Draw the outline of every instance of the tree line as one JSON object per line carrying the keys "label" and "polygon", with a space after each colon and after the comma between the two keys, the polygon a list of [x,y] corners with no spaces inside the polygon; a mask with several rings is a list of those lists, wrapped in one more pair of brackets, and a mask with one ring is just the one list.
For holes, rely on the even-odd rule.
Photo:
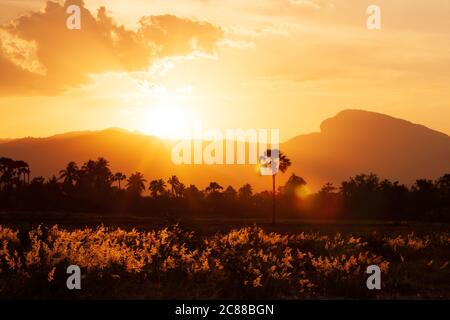
{"label": "tree line", "polygon": [[[147,181],[142,173],[136,172],[128,176],[120,172],[112,172],[109,163],[106,159],[89,160],[81,165],[71,162],[55,176],[50,178],[36,177],[30,180],[30,167],[26,162],[7,158],[0,158],[0,210],[87,212],[109,213],[113,214],[126,213],[133,213],[153,216],[188,217],[271,218],[275,223],[275,215],[282,218],[355,219],[416,220],[450,221],[450,174],[446,174],[435,181],[427,179],[419,179],[410,187],[395,181],[383,180],[373,173],[355,175],[337,186],[327,182],[317,193],[310,193],[305,179],[293,173],[283,186],[276,187],[274,174],[271,191],[255,192],[250,184],[245,184],[236,189],[232,186],[223,186],[218,182],[212,180],[203,190],[192,184],[187,186],[175,175],[165,179],[158,179]],[[289,159],[280,152],[280,172],[284,173],[291,164]]]}

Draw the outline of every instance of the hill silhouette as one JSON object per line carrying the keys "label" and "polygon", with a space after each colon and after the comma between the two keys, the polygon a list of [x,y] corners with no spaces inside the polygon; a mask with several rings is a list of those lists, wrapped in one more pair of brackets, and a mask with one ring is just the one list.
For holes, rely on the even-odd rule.
{"label": "hill silhouette", "polygon": [[[312,189],[317,189],[327,182],[338,183],[357,173],[374,172],[383,177],[409,184],[419,177],[434,179],[450,171],[450,137],[444,134],[416,124],[382,114],[358,110],[345,110],[322,123],[320,132],[298,136],[282,144],[281,148],[291,159],[293,164],[286,175],[280,176],[277,182],[282,185],[292,172],[304,177]],[[250,182],[257,190],[270,189],[270,178],[258,176],[253,165],[174,165],[171,160],[171,150],[175,142],[120,129],[109,129],[100,131],[74,132],[43,138],[30,138],[18,139],[0,144],[0,156],[4,156],[27,161],[32,169],[32,176],[41,176],[48,177],[56,174],[70,161],[81,163],[88,159],[95,159],[101,155],[110,161],[112,170],[127,173],[138,171],[142,172],[148,180],[168,177],[175,174],[188,185],[192,183],[202,187],[215,180],[225,185],[239,186]]]}
{"label": "hill silhouette", "polygon": [[435,131],[423,126],[382,114],[358,110],[344,110],[332,118],[325,120],[321,125],[321,132],[299,136],[290,140],[283,145],[285,152],[289,154],[295,166],[295,164],[310,176],[322,182],[328,179],[333,182],[341,181],[358,172],[373,172],[383,177],[409,184],[419,177],[434,179],[450,170],[450,137],[445,134]]}

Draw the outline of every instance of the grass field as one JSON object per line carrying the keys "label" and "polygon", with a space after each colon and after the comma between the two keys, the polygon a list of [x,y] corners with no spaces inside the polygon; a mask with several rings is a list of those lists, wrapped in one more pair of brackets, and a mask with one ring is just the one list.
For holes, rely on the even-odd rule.
{"label": "grass field", "polygon": [[[7,299],[21,298],[102,299],[241,299],[245,298],[264,299],[315,299],[319,298],[392,299],[406,298],[410,299],[450,299],[450,226],[445,224],[430,224],[342,221],[338,223],[331,221],[282,221],[274,227],[264,221],[221,220],[208,220],[182,221],[177,224],[143,217],[117,216],[22,213],[1,213],[0,218],[0,298]],[[82,273],[82,289],[70,291],[66,287],[66,267],[72,264],[80,266]],[[366,268],[374,263],[382,269],[382,290],[368,290],[366,286]]]}

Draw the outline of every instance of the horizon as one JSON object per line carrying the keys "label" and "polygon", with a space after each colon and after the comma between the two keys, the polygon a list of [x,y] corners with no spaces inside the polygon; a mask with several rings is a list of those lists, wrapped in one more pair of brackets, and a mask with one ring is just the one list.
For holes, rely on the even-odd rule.
{"label": "horizon", "polygon": [[[124,127],[107,127],[103,128],[87,130],[79,130],[71,131],[55,132],[49,135],[45,136],[30,136],[32,135],[13,137],[0,137],[0,141],[11,141],[27,139],[45,139],[72,134],[94,133],[112,130],[123,131],[128,133],[137,134],[168,141],[187,140],[195,140],[194,138],[190,137],[174,138],[166,137],[162,137],[155,134],[148,133],[141,131],[138,129],[128,129]],[[424,124],[420,123],[413,122],[407,119],[398,118],[385,113],[370,111],[363,109],[343,109],[334,115],[328,118],[323,119],[320,124],[327,120],[332,119],[340,114],[340,113],[348,111],[353,111],[377,114],[380,115],[387,116],[394,119],[399,120],[405,121],[411,124],[416,125],[422,126],[430,130],[450,136],[450,134],[443,132],[431,127],[425,126]],[[319,130],[301,133],[296,134],[284,140],[280,141],[281,144],[285,143],[300,136],[315,133],[321,133],[320,127],[319,125]],[[240,129],[246,130],[250,128],[234,128],[231,130]],[[208,141],[207,139],[203,139],[201,140]]]}
{"label": "horizon", "polygon": [[[0,154],[30,163],[33,176],[51,177],[64,167],[70,160],[80,164],[89,159],[104,157],[110,161],[114,171],[129,173],[138,171],[149,177],[156,178],[175,174],[188,184],[207,185],[211,179],[236,187],[246,182],[254,185],[255,190],[267,190],[266,179],[261,178],[254,169],[256,158],[265,150],[268,140],[251,140],[253,135],[254,139],[260,139],[260,131],[241,130],[242,138],[235,132],[232,140],[222,133],[220,139],[206,139],[207,130],[202,132],[204,139],[167,139],[119,128],[110,128],[99,131],[84,131],[70,132],[42,138],[31,137],[7,141],[0,144]],[[310,189],[316,191],[329,182],[339,184],[349,177],[363,173],[376,173],[382,178],[400,182],[406,185],[413,185],[418,178],[436,179],[450,171],[450,137],[446,134],[406,120],[392,117],[388,115],[361,110],[346,110],[322,122],[322,131],[300,135],[286,141],[280,142],[281,151],[293,160],[293,165],[285,175],[280,175],[277,180],[279,185],[284,184],[293,172],[306,180]],[[42,151],[49,155],[44,162],[41,156]],[[377,160],[380,154],[384,155],[383,161]],[[198,147],[196,141],[203,141]],[[159,154],[156,158],[151,154]],[[128,152],[121,152],[125,148]]]}

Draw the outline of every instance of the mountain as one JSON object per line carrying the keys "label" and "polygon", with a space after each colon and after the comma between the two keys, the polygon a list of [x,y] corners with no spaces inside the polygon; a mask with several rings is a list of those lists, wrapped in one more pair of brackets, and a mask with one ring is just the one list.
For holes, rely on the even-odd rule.
{"label": "mountain", "polygon": [[[410,122],[377,113],[358,110],[345,110],[322,123],[320,132],[298,136],[282,144],[281,149],[291,158],[293,165],[286,174],[278,177],[278,182],[283,184],[292,172],[305,178],[314,191],[327,182],[338,184],[354,174],[374,172],[383,177],[409,184],[418,178],[427,178],[434,179],[450,171],[450,137],[444,134]],[[119,129],[108,129],[100,131],[69,133],[46,138],[28,138],[15,140],[0,144],[0,155],[27,161],[31,167],[33,176],[49,177],[65,167],[68,162],[73,160],[80,164],[89,159],[94,159],[101,156],[109,160],[113,171],[121,171],[127,174],[137,171],[143,172],[148,181],[158,178],[167,178],[173,174],[178,175],[186,185],[195,184],[202,188],[213,180],[225,187],[230,184],[236,187],[248,182],[258,190],[268,189],[272,186],[270,177],[262,177],[257,174],[254,165],[174,165],[171,160],[171,150],[176,142]]]}
{"label": "mountain", "polygon": [[412,183],[418,178],[427,178],[434,179],[450,171],[450,137],[445,134],[435,131],[423,126],[382,114],[358,110],[346,110],[341,112],[334,117],[326,120],[322,123],[320,132],[296,137],[285,143],[283,147],[297,166],[322,183],[327,180],[334,182],[344,180],[356,173],[373,172],[382,177],[408,184]]}

